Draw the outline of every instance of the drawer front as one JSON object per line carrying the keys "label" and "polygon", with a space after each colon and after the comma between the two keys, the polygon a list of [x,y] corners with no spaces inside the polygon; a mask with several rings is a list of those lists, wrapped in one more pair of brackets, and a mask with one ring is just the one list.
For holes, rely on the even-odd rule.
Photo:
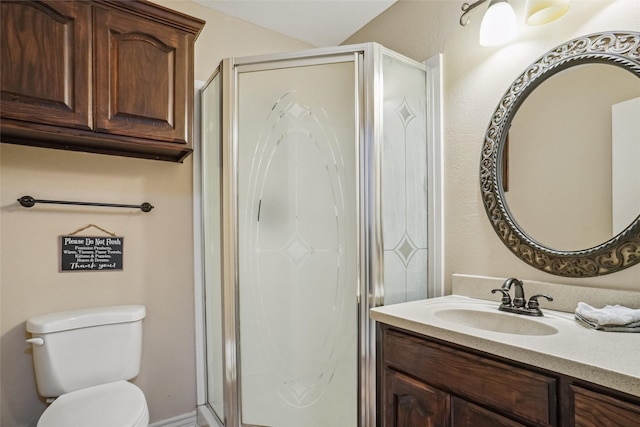
{"label": "drawer front", "polygon": [[585,389],[575,385],[570,385],[570,393],[573,398],[573,405],[574,409],[573,418],[573,425],[576,427],[600,427],[604,426],[613,427],[636,427],[640,426],[640,405],[629,403],[611,396]]}
{"label": "drawer front", "polygon": [[395,369],[406,373],[436,387],[468,400],[499,411],[512,414],[523,420],[546,426],[557,426],[557,394],[556,379],[520,368],[515,367],[448,347],[392,329],[385,328],[383,337],[384,347],[383,363]]}

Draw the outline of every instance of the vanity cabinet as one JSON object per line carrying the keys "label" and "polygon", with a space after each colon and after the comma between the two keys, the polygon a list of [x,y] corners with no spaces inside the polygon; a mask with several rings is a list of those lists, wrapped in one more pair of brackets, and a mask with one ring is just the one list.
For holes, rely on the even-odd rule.
{"label": "vanity cabinet", "polygon": [[192,151],[194,41],[205,22],[144,1],[93,0],[89,1],[2,1],[2,47],[1,124],[2,142],[181,162]]}
{"label": "vanity cabinet", "polygon": [[381,382],[379,397],[381,423],[382,427],[467,427],[490,426],[507,427],[528,426],[609,427],[640,427],[640,399],[600,388],[563,375],[517,364],[511,361],[435,340],[382,324],[378,361]]}

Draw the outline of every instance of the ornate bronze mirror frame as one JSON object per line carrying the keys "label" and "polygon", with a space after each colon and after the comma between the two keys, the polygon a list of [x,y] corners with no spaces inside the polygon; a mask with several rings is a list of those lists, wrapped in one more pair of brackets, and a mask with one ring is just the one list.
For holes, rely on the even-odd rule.
{"label": "ornate bronze mirror frame", "polygon": [[550,77],[567,68],[592,63],[603,63],[621,67],[640,78],[640,32],[619,32],[613,31],[593,34],[571,40],[548,52],[530,65],[511,85],[502,98],[492,117],[486,133],[481,153],[480,176],[481,193],[486,212],[493,227],[505,245],[519,258],[533,267],[551,274],[568,277],[590,277],[608,274],[624,269],[640,262],[640,214],[623,230],[608,241],[587,249],[567,251],[550,248],[534,240],[514,219],[505,201],[505,190],[503,186],[503,160],[509,128],[517,110],[532,91]]}

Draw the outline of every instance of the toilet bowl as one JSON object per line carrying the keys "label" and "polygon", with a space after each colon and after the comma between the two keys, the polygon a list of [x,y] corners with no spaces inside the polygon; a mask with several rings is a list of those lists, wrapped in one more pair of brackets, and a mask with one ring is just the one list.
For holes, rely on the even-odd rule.
{"label": "toilet bowl", "polygon": [[84,309],[48,314],[32,318],[27,321],[27,330],[33,337],[27,340],[33,347],[33,360],[37,387],[39,394],[53,401],[39,419],[37,427],[147,427],[149,422],[148,408],[144,394],[139,387],[127,381],[137,376],[140,370],[142,335],[142,320],[146,314],[145,306],[134,305]]}
{"label": "toilet bowl", "polygon": [[46,410],[38,421],[37,427],[84,427],[88,426],[95,427],[148,427],[149,417],[146,400],[142,391],[134,385],[126,381],[115,382],[91,387],[65,394],[56,399]]}

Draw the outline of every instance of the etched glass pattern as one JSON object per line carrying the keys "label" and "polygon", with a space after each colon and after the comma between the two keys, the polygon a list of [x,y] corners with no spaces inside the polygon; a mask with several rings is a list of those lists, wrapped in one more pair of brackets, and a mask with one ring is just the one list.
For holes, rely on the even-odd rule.
{"label": "etched glass pattern", "polygon": [[239,73],[238,136],[239,274],[240,367],[242,422],[251,425],[287,427],[342,426],[357,424],[357,264],[356,250],[357,232],[356,157],[354,64],[350,62]]}
{"label": "etched glass pattern", "polygon": [[384,89],[383,112],[382,205],[384,252],[384,297],[385,305],[425,298],[427,297],[428,250],[427,229],[427,153],[426,122],[426,85],[425,72],[386,55],[383,58],[383,81]]}

